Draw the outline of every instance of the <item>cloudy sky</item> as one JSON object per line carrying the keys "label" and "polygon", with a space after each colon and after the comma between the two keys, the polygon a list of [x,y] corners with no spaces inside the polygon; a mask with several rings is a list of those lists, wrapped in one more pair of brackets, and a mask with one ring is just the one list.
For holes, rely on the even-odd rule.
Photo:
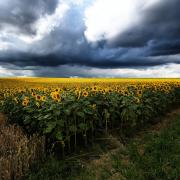
{"label": "cloudy sky", "polygon": [[0,0],[0,77],[9,76],[39,76],[62,77],[72,77],[76,76],[81,77],[180,77],[180,0],[12,0]]}

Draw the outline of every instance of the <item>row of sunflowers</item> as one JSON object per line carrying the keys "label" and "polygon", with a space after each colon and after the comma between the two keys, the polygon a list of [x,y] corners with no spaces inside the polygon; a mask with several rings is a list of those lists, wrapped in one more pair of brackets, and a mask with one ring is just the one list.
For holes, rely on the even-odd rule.
{"label": "row of sunflowers", "polygon": [[171,107],[180,104],[180,80],[176,79],[91,79],[40,79],[36,78],[22,79],[16,79],[0,79],[0,92],[1,110],[7,114],[11,123],[17,123],[30,135],[35,133],[46,136],[47,142],[47,149],[57,148],[59,145],[62,149],[62,155],[76,151],[77,147],[84,145],[87,146],[93,143],[97,133],[102,132],[106,134],[110,131],[116,128],[121,132],[128,135],[135,131],[168,111]]}

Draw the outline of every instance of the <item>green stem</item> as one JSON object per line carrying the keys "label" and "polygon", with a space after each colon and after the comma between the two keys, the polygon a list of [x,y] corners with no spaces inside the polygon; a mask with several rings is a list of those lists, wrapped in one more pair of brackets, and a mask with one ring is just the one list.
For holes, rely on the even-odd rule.
{"label": "green stem", "polygon": [[70,136],[68,134],[67,141],[68,149],[68,153],[71,153],[71,149],[70,140]]}
{"label": "green stem", "polygon": [[106,128],[105,132],[106,130],[106,136],[108,133],[108,121],[106,117]]}
{"label": "green stem", "polygon": [[69,122],[67,118],[66,121],[66,133],[67,141],[68,149],[68,153],[72,152],[71,151],[70,138],[69,126]]}
{"label": "green stem", "polygon": [[[85,143],[85,147],[87,147],[87,129],[85,125],[84,137]],[[84,117],[84,123],[86,126],[86,121]]]}
{"label": "green stem", "polygon": [[92,144],[94,144],[94,129],[93,122],[92,120],[91,130],[91,134],[92,138],[91,136],[92,140]]}
{"label": "green stem", "polygon": [[62,150],[62,159],[65,159],[65,155],[64,150],[65,146],[64,141],[61,142]]}
{"label": "green stem", "polygon": [[[74,140],[74,147],[76,153],[77,147],[77,132],[75,130],[74,137],[75,135]],[[75,126],[75,128],[77,123],[76,120],[76,116],[74,114],[74,118]]]}

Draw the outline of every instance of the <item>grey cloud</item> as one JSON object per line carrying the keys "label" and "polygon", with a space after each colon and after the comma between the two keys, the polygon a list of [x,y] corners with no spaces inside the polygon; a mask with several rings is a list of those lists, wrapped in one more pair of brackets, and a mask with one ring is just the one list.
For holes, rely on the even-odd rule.
{"label": "grey cloud", "polygon": [[157,40],[176,39],[174,38],[179,39],[180,37],[180,23],[179,19],[180,15],[180,11],[178,10],[180,6],[180,1],[178,0],[163,0],[162,2],[157,5],[150,8],[143,12],[141,13],[145,15],[141,18],[144,19],[140,22],[142,23],[137,24],[126,31],[122,34],[118,36],[113,40],[111,42],[113,46],[133,47],[137,47],[146,46],[150,40]]}
{"label": "grey cloud", "polygon": [[[142,13],[144,16],[140,24],[130,28],[122,34],[118,35],[115,39],[99,41],[94,44],[88,43],[84,35],[85,27],[83,18],[84,14],[83,11],[85,7],[75,6],[71,6],[69,11],[65,15],[62,22],[53,31],[40,41],[35,42],[31,45],[28,45],[16,39],[12,39],[11,37],[3,37],[2,41],[10,42],[20,48],[3,51],[0,51],[0,64],[6,65],[7,69],[14,66],[19,69],[30,70],[36,75],[46,75],[46,73],[38,73],[42,70],[36,70],[35,66],[41,69],[49,69],[49,75],[56,76],[50,68],[49,67],[55,68],[66,65],[65,69],[60,71],[57,76],[61,76],[63,74],[66,76],[86,76],[85,74],[86,68],[96,67],[103,69],[123,67],[122,68],[130,67],[141,68],[139,67],[147,68],[150,66],[165,65],[163,64],[174,63],[180,64],[180,20],[180,11],[178,11],[180,4],[180,0],[164,0],[157,6],[155,6]],[[17,27],[20,33],[30,35],[36,34],[31,25],[42,15],[53,13],[57,5],[58,0],[15,0],[12,2],[9,0],[0,7],[0,31],[9,26]],[[76,65],[82,68],[82,71],[76,69]],[[70,71],[67,67],[72,67],[73,65],[74,69]]]}
{"label": "grey cloud", "polygon": [[0,5],[0,30],[2,30],[7,27],[7,28],[10,26],[16,27],[21,33],[28,34],[34,34],[37,32],[34,32],[31,26],[39,17],[45,14],[49,14],[53,13],[56,7],[58,0],[22,0],[12,0],[14,1],[9,0],[3,1],[5,0],[1,0]]}

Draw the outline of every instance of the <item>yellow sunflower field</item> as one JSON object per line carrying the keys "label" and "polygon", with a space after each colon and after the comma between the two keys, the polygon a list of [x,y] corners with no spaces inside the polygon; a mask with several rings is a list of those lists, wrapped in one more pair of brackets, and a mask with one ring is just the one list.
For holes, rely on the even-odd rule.
{"label": "yellow sunflower field", "polygon": [[16,123],[21,126],[29,134],[37,133],[46,137],[49,147],[53,148],[55,144],[59,144],[62,149],[62,156],[76,150],[78,146],[85,146],[92,143],[96,135],[97,131],[101,131],[106,134],[114,128],[119,128],[119,130],[127,135],[137,130],[147,123],[151,123],[154,119],[180,103],[180,79],[106,79],[66,78],[62,79],[54,78],[16,78],[0,79],[0,80],[0,96],[1,110],[7,114],[10,123]]}

